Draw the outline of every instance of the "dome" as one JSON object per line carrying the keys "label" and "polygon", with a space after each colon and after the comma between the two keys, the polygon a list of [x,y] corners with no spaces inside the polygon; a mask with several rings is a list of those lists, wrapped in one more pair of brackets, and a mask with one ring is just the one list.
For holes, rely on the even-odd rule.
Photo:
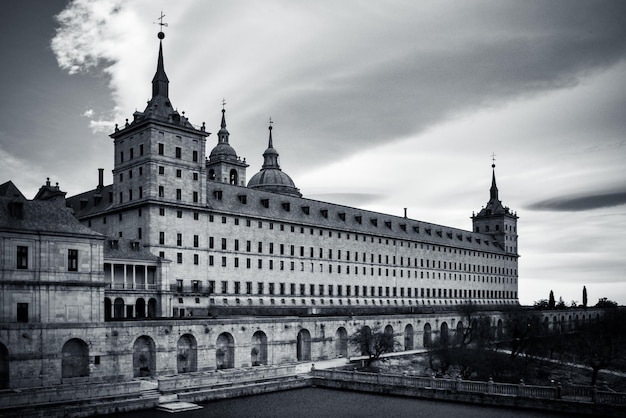
{"label": "dome", "polygon": [[250,188],[263,190],[271,192],[292,195],[300,197],[302,196],[290,176],[281,171],[278,161],[279,155],[277,151],[273,146],[272,129],[270,124],[269,131],[269,140],[268,147],[263,154],[264,162],[260,172],[256,173],[248,182],[248,187]]}
{"label": "dome", "polygon": [[217,158],[221,157],[230,159],[231,158],[237,160],[237,155],[233,147],[226,143],[219,143],[210,151],[210,159]]}
{"label": "dome", "polygon": [[301,197],[301,194],[289,175],[276,168],[269,169],[264,169],[256,174],[248,181],[248,188],[259,189],[276,193],[287,194]]}

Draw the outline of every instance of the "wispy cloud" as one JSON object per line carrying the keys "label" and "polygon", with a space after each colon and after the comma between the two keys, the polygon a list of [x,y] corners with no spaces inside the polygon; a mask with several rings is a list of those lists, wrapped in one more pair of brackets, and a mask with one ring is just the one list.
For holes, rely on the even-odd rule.
{"label": "wispy cloud", "polygon": [[526,208],[530,210],[565,211],[583,211],[617,206],[626,204],[626,191],[619,192],[597,193],[591,193],[586,195],[568,196],[561,196],[529,204]]}

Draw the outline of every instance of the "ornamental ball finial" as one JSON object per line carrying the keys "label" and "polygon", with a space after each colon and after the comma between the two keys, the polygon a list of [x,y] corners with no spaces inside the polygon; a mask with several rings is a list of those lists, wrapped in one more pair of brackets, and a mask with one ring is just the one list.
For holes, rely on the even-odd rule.
{"label": "ornamental ball finial", "polygon": [[158,36],[158,38],[162,40],[162,38],[163,40],[165,36],[164,32],[160,31],[157,36]]}

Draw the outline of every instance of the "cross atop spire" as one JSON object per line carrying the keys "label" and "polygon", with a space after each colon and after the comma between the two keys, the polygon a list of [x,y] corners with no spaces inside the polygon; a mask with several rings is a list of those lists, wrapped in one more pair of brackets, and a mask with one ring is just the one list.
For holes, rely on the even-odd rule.
{"label": "cross atop spire", "polygon": [[[161,30],[158,34],[158,38],[160,39],[159,50],[157,65],[157,69],[152,81],[153,91],[152,97],[161,96],[168,98],[168,89],[169,81],[166,74],[164,69],[163,56],[162,41],[165,36]],[[167,26],[167,23],[163,23],[163,19],[165,16],[161,11],[160,21],[161,29],[165,26]]]}
{"label": "cross atop spire", "polygon": [[153,24],[157,24],[160,25],[160,31],[158,35],[159,39],[163,39],[165,35],[164,35],[163,31],[163,27],[168,27],[168,23],[164,23],[162,19],[166,16],[163,13],[163,11],[161,11],[161,15],[160,16],[157,20],[159,20],[159,22],[153,22]]}
{"label": "cross atop spire", "polygon": [[496,168],[495,167],[496,154],[494,153],[491,154],[492,162],[492,168]]}

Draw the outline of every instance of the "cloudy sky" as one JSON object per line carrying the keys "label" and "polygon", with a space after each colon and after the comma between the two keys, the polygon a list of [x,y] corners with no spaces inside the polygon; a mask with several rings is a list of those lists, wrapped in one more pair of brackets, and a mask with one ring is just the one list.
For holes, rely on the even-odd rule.
{"label": "cloudy sky", "polygon": [[[49,177],[71,196],[97,186],[97,167],[103,167],[110,183],[114,149],[108,134],[149,100],[158,49],[156,20],[163,9],[168,27],[163,45],[172,103],[196,125],[206,122],[208,132],[218,132],[224,97],[232,146],[250,163],[248,179],[261,167],[269,116],[275,121],[273,136],[283,167],[306,197],[400,215],[406,206],[410,218],[471,230],[470,216],[489,200],[492,153],[496,154],[496,174],[502,202],[519,213],[520,299],[525,305],[546,297],[551,289],[568,303],[582,300],[582,286],[587,285],[590,304],[605,296],[626,305],[626,24],[626,1],[410,1],[333,0],[191,1],[120,0],[24,1],[5,6],[0,41],[1,52],[0,183],[11,179],[30,198]],[[209,151],[217,138],[209,137]]]}

